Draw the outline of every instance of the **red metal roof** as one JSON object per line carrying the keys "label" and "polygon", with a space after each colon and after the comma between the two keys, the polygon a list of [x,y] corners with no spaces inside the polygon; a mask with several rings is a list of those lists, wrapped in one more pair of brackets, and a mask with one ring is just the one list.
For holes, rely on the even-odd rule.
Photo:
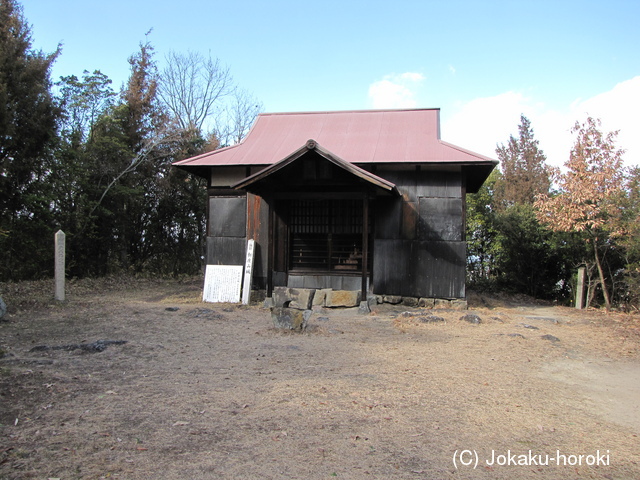
{"label": "red metal roof", "polygon": [[272,165],[287,157],[311,139],[342,159],[355,164],[382,163],[460,163],[465,164],[497,162],[490,158],[469,151],[440,140],[439,135],[439,109],[416,109],[412,110],[383,110],[283,113],[260,114],[248,135],[241,143],[178,162],[173,165],[184,167],[196,167],[246,165]]}

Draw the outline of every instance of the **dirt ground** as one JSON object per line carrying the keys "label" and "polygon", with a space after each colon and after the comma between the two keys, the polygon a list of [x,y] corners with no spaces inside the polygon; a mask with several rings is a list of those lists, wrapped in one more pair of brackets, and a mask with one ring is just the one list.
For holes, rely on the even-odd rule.
{"label": "dirt ground", "polygon": [[[0,324],[0,478],[9,479],[398,479],[639,479],[640,475],[640,316],[574,309],[470,295],[469,311],[431,310],[383,304],[367,316],[354,309],[315,311],[306,333],[275,331],[267,308],[201,303],[201,281],[108,280],[68,283],[67,302],[55,304],[51,282],[0,285],[9,313]],[[465,314],[477,314],[483,323],[475,324],[460,319]],[[125,344],[93,343],[99,340],[121,341]],[[427,322],[429,314],[446,320]]]}

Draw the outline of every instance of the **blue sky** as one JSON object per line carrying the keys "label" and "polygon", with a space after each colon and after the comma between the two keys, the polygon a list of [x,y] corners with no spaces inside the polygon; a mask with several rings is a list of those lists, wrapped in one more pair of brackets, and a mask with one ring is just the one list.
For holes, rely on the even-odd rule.
{"label": "blue sky", "polygon": [[140,0],[97,2],[93,0],[23,0],[24,15],[31,25],[34,47],[51,53],[60,42],[63,50],[53,69],[53,78],[99,69],[113,80],[117,89],[129,75],[128,57],[135,52],[149,30],[160,69],[168,51],[209,53],[228,66],[237,84],[259,99],[267,112],[365,109],[372,108],[441,108],[441,139],[495,158],[495,144],[507,142],[510,134],[516,135],[521,112],[531,120],[535,135],[551,164],[560,165],[567,159],[573,140],[569,128],[588,114],[602,119],[604,131],[620,129],[619,146],[627,149],[627,164],[640,164],[640,28],[640,3],[636,0],[579,1],[559,0],[485,1],[456,0],[336,1],[183,0],[179,2]]}

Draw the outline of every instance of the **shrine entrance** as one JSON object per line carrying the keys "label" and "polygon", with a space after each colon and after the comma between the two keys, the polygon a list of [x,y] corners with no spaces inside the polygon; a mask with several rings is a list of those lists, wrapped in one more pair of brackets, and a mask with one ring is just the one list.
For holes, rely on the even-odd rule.
{"label": "shrine entrance", "polygon": [[379,195],[396,195],[395,185],[369,172],[342,160],[309,141],[307,145],[286,159],[248,178],[235,186],[261,196],[270,206],[267,293],[269,297],[274,286],[285,286],[307,288],[330,288],[342,290],[361,290],[365,299],[370,279],[372,260],[372,200]]}

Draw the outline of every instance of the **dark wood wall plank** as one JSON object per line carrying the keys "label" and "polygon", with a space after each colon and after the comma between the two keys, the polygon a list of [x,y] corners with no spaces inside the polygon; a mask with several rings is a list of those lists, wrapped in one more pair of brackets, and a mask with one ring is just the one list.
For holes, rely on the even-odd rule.
{"label": "dark wood wall plank", "polygon": [[206,247],[207,251],[206,259],[208,264],[215,265],[244,265],[246,256],[246,239],[243,237],[207,237]]}
{"label": "dark wood wall plank", "polygon": [[247,218],[247,199],[244,197],[209,197],[209,230],[208,235],[212,237],[241,237],[246,238]]}
{"label": "dark wood wall plank", "polygon": [[420,219],[418,229],[418,238],[422,240],[447,241],[459,242],[463,240],[462,236],[464,231],[463,221],[464,217],[462,198],[441,198],[419,197],[419,215]]}

